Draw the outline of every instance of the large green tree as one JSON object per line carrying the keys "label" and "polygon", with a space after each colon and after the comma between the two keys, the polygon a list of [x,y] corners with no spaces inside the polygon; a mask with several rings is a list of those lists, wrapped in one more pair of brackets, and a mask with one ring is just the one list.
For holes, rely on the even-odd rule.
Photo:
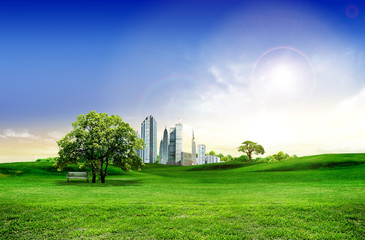
{"label": "large green tree", "polygon": [[130,127],[128,123],[123,122],[119,116],[113,115],[109,116],[105,113],[99,113],[92,111],[84,115],[82,114],[78,116],[76,121],[72,123],[73,130],[58,142],[59,150],[59,157],[54,165],[60,170],[69,164],[78,164],[81,166],[91,167],[93,177],[91,182],[96,183],[96,176],[99,175],[102,183],[105,183],[105,179],[107,172],[108,166],[112,163],[116,166],[120,167],[125,172],[130,170],[133,166],[139,169],[144,165],[136,150],[143,149],[144,143],[142,139],[139,139],[133,128]]}
{"label": "large green tree", "polygon": [[250,163],[252,160],[252,155],[254,154],[258,155],[260,154],[264,154],[265,152],[265,151],[262,145],[259,145],[258,143],[250,141],[246,141],[242,143],[242,144],[238,149],[238,151],[245,153],[248,157]]}

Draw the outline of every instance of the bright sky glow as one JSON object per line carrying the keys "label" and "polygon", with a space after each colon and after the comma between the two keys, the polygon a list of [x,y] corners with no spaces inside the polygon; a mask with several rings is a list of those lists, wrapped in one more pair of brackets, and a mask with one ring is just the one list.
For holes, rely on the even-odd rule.
{"label": "bright sky glow", "polygon": [[138,131],[145,116],[152,114],[158,122],[158,141],[162,138],[163,128],[173,126],[180,116],[184,127],[184,151],[190,151],[191,135],[193,127],[197,144],[206,144],[208,150],[238,156],[237,147],[245,140],[257,141],[265,147],[268,155],[282,150],[290,154],[305,155],[334,152],[365,152],[365,27],[365,2],[360,0],[312,1],[305,0],[281,1],[262,0],[192,1],[95,1],[88,3],[84,1],[12,1],[0,2],[0,19],[3,24],[0,42],[0,110],[0,162],[13,161],[32,161],[39,157],[56,156],[57,148],[56,142],[69,131],[77,115],[94,110],[118,115]]}
{"label": "bright sky glow", "polygon": [[277,92],[279,94],[292,94],[294,90],[298,90],[300,89],[296,86],[299,82],[299,76],[297,76],[301,73],[297,71],[291,67],[290,67],[286,64],[278,64],[278,66],[273,66],[273,68],[269,70],[268,69],[268,74],[267,79],[259,79],[265,82],[267,86],[267,90],[268,94]]}
{"label": "bright sky glow", "polygon": [[259,58],[254,67],[252,79],[255,83],[257,89],[261,89],[266,97],[271,97],[283,99],[306,99],[311,93],[312,88],[315,83],[315,75],[312,63],[303,53],[295,49],[288,47],[279,47],[268,51]]}

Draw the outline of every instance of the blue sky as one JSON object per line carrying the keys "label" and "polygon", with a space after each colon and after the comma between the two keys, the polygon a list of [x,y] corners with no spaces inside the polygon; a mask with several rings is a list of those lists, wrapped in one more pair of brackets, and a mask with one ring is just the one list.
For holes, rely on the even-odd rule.
{"label": "blue sky", "polygon": [[205,143],[208,149],[237,155],[237,148],[242,141],[249,139],[263,144],[269,154],[282,150],[294,154],[302,155],[329,152],[365,152],[365,130],[362,123],[365,101],[365,2],[358,0],[311,1],[307,0],[288,1],[228,1],[211,1],[205,0],[179,1],[0,1],[0,86],[2,90],[0,97],[0,151],[1,161],[12,159],[29,160],[58,153],[55,141],[67,132],[77,115],[93,110],[119,115],[138,130],[143,119],[150,114],[154,115],[158,123],[160,139],[164,127],[173,125],[180,116],[185,128],[184,148],[189,149],[191,129],[194,127],[198,143]]}

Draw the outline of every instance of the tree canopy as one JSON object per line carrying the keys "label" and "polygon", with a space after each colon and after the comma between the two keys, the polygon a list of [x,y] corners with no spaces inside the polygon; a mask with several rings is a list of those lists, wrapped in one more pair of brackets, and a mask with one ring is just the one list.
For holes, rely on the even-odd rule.
{"label": "tree canopy", "polygon": [[238,149],[238,151],[245,153],[248,157],[250,163],[252,160],[252,155],[254,154],[258,155],[260,154],[264,154],[265,152],[265,151],[262,145],[259,145],[258,143],[250,141],[246,141],[242,143],[242,144]]}
{"label": "tree canopy", "polygon": [[91,167],[93,177],[92,182],[96,183],[96,175],[99,175],[102,183],[104,184],[108,166],[111,163],[119,167],[125,172],[130,170],[132,166],[140,169],[143,165],[142,160],[136,151],[144,147],[143,139],[139,139],[133,128],[127,123],[123,122],[119,116],[113,115],[109,116],[105,113],[99,113],[91,111],[85,115],[82,114],[77,117],[76,121],[72,123],[73,130],[58,142],[59,150],[59,157],[54,165],[60,170],[69,164],[78,164],[81,166]]}
{"label": "tree canopy", "polygon": [[209,152],[208,155],[215,156],[213,155],[217,155],[216,154],[213,150]]}
{"label": "tree canopy", "polygon": [[290,156],[289,154],[282,152],[284,151],[280,151],[276,154],[274,154],[270,156],[268,156],[269,162],[273,162],[286,160],[291,159],[297,158],[297,156],[296,155]]}

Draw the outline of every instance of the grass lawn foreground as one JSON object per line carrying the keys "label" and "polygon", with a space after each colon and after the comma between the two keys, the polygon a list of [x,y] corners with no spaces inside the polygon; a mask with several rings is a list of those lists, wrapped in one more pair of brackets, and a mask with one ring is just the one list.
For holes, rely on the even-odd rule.
{"label": "grass lawn foreground", "polygon": [[120,169],[111,166],[105,183],[88,183],[84,180],[71,180],[67,184],[66,179],[67,171],[77,170],[73,165],[58,173],[49,162],[36,162],[0,164],[0,239],[365,239],[365,154],[329,154],[325,155],[309,156],[280,162],[250,165],[225,163],[186,167],[151,164],[146,166],[141,172],[134,171],[123,175]]}

